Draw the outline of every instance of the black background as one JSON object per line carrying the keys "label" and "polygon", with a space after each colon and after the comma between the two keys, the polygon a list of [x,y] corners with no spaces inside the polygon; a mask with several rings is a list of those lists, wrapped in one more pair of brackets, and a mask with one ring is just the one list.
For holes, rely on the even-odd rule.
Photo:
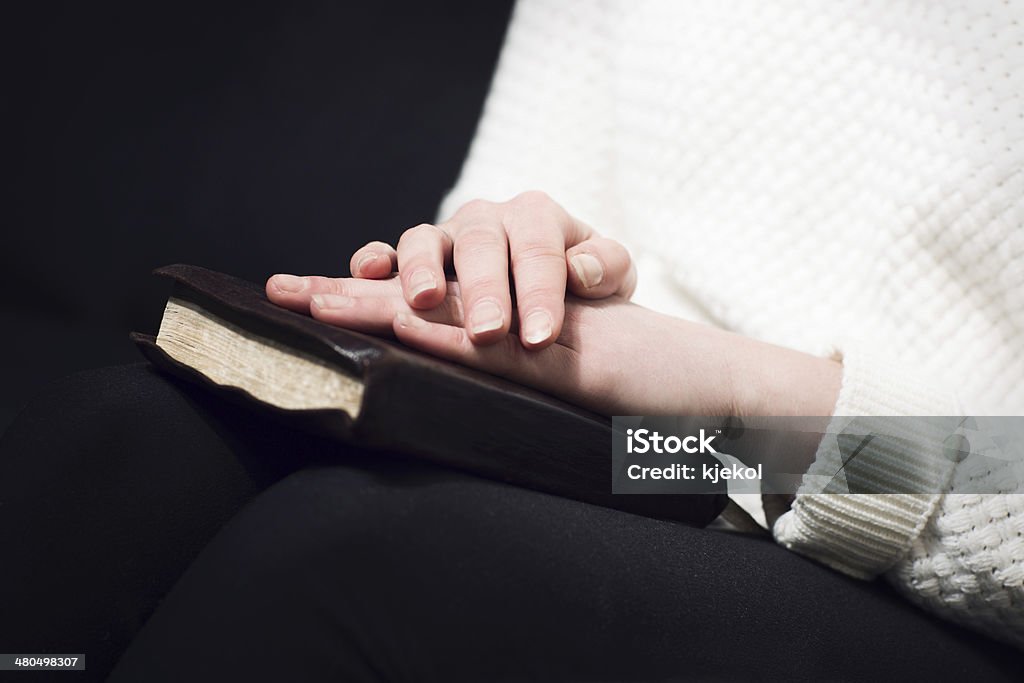
{"label": "black background", "polygon": [[483,102],[511,8],[511,0],[375,3],[311,1],[295,3],[36,3],[1,17],[4,82],[0,101],[5,169],[0,279],[1,430],[22,403],[48,381],[79,369],[140,360],[126,338],[129,330],[155,331],[168,286],[148,274],[153,267],[172,262],[196,263],[258,281],[276,271],[346,274],[350,252],[369,239],[395,240],[406,227],[434,218],[440,199],[455,180]]}

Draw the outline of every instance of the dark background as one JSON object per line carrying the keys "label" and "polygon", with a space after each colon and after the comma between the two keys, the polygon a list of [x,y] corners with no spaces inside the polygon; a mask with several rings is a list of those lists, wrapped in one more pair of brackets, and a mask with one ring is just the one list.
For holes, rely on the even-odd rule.
{"label": "dark background", "polygon": [[405,228],[434,217],[441,197],[454,182],[480,112],[511,9],[512,0],[369,3],[315,1],[220,5],[199,2],[99,4],[77,2],[35,3],[0,17],[4,79],[0,107],[5,171],[0,279],[0,431],[28,398],[53,379],[81,369],[141,359],[127,341],[128,330],[155,331],[169,287],[148,272],[171,261],[196,263],[258,281],[277,271],[346,274],[349,254],[369,239],[395,240]]}

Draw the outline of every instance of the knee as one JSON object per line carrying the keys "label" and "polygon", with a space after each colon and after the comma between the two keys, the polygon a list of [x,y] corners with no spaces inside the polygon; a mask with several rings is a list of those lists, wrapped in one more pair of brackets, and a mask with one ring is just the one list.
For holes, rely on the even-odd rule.
{"label": "knee", "polygon": [[114,420],[124,425],[123,418],[136,415],[153,405],[156,399],[165,397],[171,390],[171,386],[145,363],[94,369],[75,373],[49,383],[36,395],[32,397],[16,417],[11,430],[31,425],[35,427],[42,423],[48,425],[47,432],[63,425],[74,425],[77,431]]}
{"label": "knee", "polygon": [[[228,565],[247,574],[247,586],[265,596],[287,594],[295,609],[304,602],[319,603],[323,595],[308,592],[311,586],[342,591],[357,585],[367,598],[376,589],[405,583],[411,566],[422,572],[445,564],[451,544],[465,542],[474,532],[465,525],[458,497],[450,497],[461,484],[462,475],[410,464],[385,462],[367,466],[351,465],[309,468],[295,472],[258,496],[227,525],[209,549],[214,564]],[[389,456],[346,454],[346,461]]]}
{"label": "knee", "polygon": [[215,427],[203,415],[185,387],[161,375],[146,364],[96,369],[71,375],[52,384],[29,402],[0,439],[0,471],[11,480],[22,480],[22,488],[48,486],[64,491],[104,490],[117,497],[137,497],[186,482],[201,483],[203,478],[216,477],[226,458],[218,456],[226,450]]}

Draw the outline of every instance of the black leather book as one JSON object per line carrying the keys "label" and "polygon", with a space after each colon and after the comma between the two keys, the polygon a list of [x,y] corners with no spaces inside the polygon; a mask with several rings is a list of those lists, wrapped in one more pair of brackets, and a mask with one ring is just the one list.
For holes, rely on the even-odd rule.
{"label": "black leather book", "polygon": [[175,281],[157,337],[135,333],[131,336],[148,359],[163,370],[195,382],[229,400],[240,401],[252,407],[255,419],[281,419],[298,428],[384,452],[398,452],[501,481],[620,510],[702,526],[715,519],[728,502],[724,495],[612,495],[612,430],[610,417],[597,415],[527,387],[425,355],[391,341],[335,327],[270,303],[260,285],[196,266],[171,265],[154,272]]}

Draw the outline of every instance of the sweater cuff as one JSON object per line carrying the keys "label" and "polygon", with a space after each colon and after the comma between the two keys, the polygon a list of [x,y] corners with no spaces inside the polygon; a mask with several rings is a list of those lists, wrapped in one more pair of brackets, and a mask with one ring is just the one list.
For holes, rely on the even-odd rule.
{"label": "sweater cuff", "polygon": [[[815,461],[804,476],[791,510],[777,519],[772,532],[781,545],[856,578],[870,579],[892,567],[908,550],[929,519],[949,481],[955,460],[947,449],[949,438],[956,430],[958,407],[952,394],[929,386],[906,370],[864,350],[849,348],[833,357],[843,363],[842,384],[833,417],[817,451]],[[917,420],[895,419],[899,416],[939,416]]]}

